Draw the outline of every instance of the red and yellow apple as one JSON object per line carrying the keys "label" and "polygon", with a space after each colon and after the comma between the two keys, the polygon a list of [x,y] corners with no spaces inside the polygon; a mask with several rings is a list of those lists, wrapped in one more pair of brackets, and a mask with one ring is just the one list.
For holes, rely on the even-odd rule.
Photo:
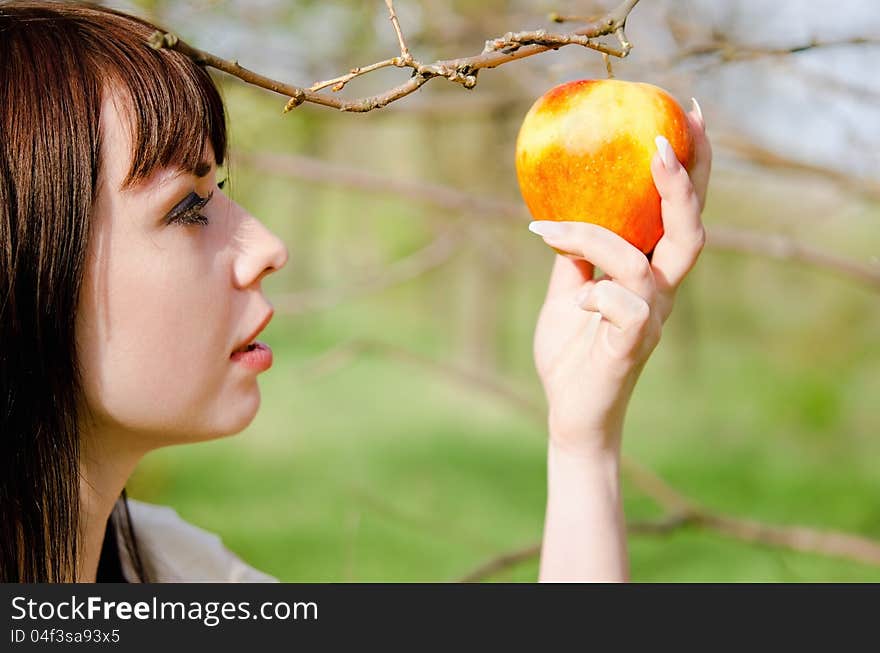
{"label": "red and yellow apple", "polygon": [[517,137],[515,163],[521,195],[535,220],[578,221],[598,224],[615,232],[646,254],[651,252],[663,233],[659,196],[650,171],[650,161],[657,149],[654,137],[661,135],[667,139],[679,161],[689,170],[694,158],[694,143],[684,111],[665,90],[650,84],[612,79],[595,80],[585,79],[565,83],[552,88],[535,102],[525,117]]}

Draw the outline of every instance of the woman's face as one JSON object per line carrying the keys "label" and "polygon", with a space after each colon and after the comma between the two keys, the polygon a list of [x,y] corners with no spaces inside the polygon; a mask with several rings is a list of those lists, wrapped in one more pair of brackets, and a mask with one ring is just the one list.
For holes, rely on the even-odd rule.
{"label": "woman's face", "polygon": [[[140,185],[120,190],[131,163],[131,141],[127,122],[110,96],[102,106],[102,159],[101,180],[92,220],[89,251],[76,324],[78,351],[87,405],[95,421],[89,428],[136,435],[135,445],[147,449],[176,442],[201,440],[239,432],[254,419],[260,400],[256,370],[230,358],[234,349],[253,339],[254,332],[266,323],[273,312],[260,287],[264,276],[284,266],[289,255],[282,241],[220,191],[212,151],[207,166],[193,174],[174,169],[161,170]],[[168,215],[211,195],[209,203],[190,212],[190,218],[203,215],[207,224],[168,222]]]}

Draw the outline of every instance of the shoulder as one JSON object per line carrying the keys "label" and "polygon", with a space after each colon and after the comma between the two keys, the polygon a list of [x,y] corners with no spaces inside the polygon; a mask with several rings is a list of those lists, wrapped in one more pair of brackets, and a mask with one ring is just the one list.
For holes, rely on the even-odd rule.
{"label": "shoulder", "polygon": [[[154,582],[279,582],[275,578],[255,569],[243,561],[224,545],[220,537],[186,521],[171,507],[147,503],[128,498],[128,506],[140,556]],[[120,560],[124,575],[131,581],[135,576],[131,560],[125,547],[120,546]]]}

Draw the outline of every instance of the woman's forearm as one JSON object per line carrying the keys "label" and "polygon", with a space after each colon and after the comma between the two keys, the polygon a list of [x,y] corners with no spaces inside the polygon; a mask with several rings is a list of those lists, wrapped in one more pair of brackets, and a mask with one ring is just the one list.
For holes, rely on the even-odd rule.
{"label": "woman's forearm", "polygon": [[[551,436],[548,451],[548,496],[540,563],[539,582],[579,581],[584,582],[608,582],[627,581],[629,577],[625,532],[619,473],[619,452],[602,450],[594,453],[576,453],[559,448]],[[620,441],[620,437],[608,439]]]}
{"label": "woman's forearm", "polygon": [[626,406],[640,373],[660,339],[663,324],[670,315],[679,286],[697,261],[707,236],[701,218],[711,167],[712,154],[702,114],[694,99],[694,109],[686,115],[695,153],[692,166],[684,168],[666,138],[659,134],[649,168],[661,201],[663,232],[650,257],[619,234],[584,220],[534,220],[528,227],[557,252],[538,320],[533,345],[535,366],[545,392],[549,411],[548,494],[539,581],[628,581],[628,565],[619,475],[620,443]]}

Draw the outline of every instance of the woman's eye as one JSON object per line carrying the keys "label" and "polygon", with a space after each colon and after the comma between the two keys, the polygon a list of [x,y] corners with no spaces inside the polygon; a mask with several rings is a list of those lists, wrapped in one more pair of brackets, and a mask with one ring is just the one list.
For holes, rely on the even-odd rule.
{"label": "woman's eye", "polygon": [[208,218],[197,210],[191,210],[174,217],[173,222],[181,224],[198,224],[205,225],[209,222]]}
{"label": "woman's eye", "polygon": [[203,198],[193,192],[177,205],[173,208],[168,217],[168,222],[188,225],[193,224],[206,225],[210,220],[201,212],[212,198],[213,192]]}

